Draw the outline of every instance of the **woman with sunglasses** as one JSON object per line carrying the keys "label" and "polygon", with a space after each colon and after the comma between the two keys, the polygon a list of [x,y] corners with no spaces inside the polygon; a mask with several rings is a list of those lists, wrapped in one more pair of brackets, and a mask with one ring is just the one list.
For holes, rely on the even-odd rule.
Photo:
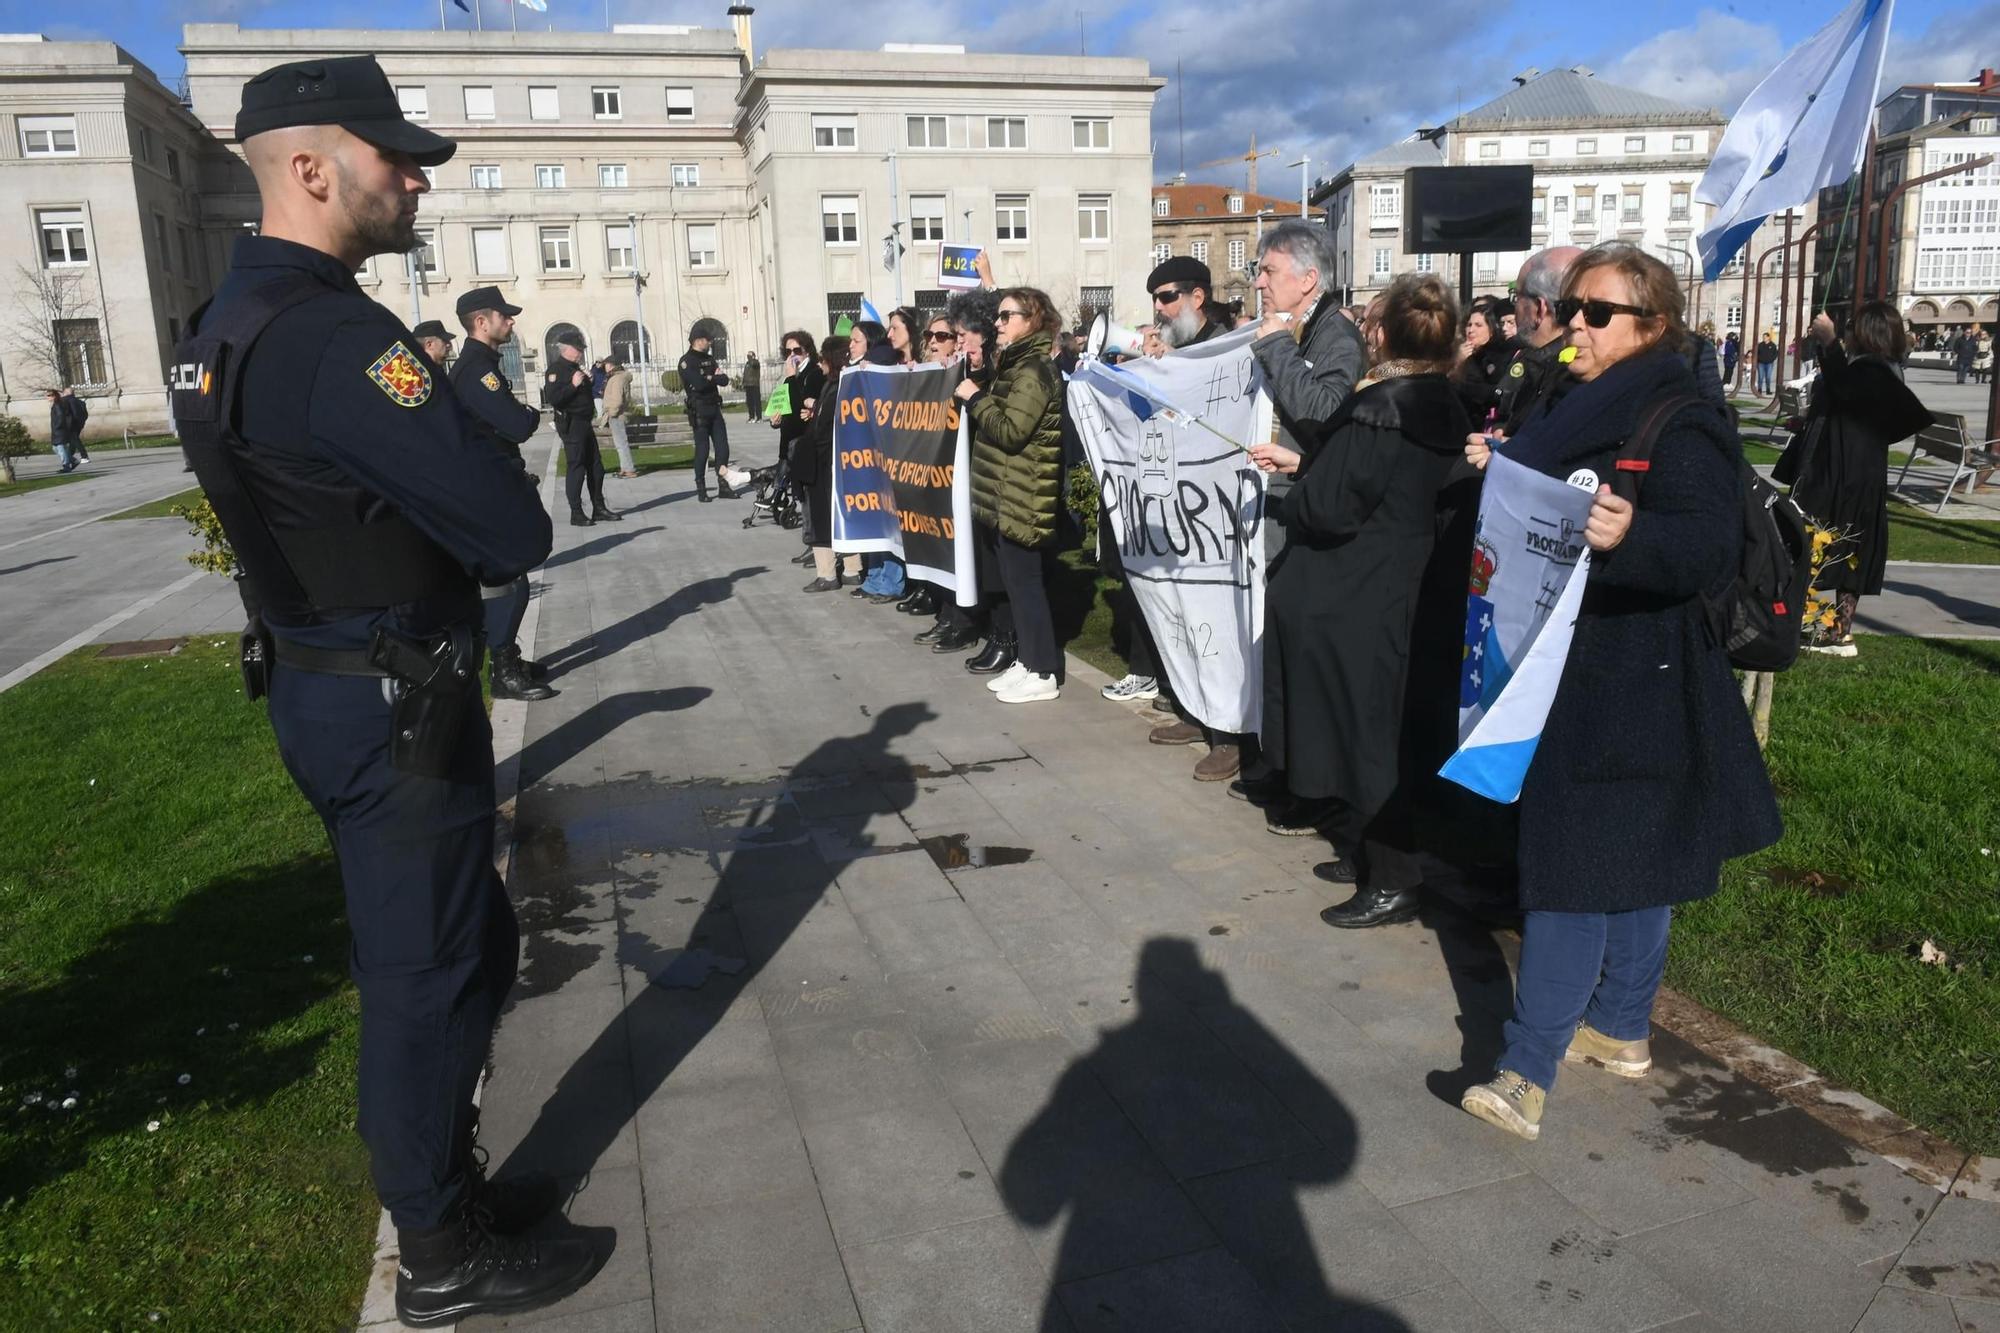
{"label": "woman with sunglasses", "polygon": [[[1634,247],[1614,244],[1584,252],[1568,269],[1557,311],[1567,325],[1577,385],[1498,446],[1510,460],[1597,493],[1581,538],[1591,550],[1590,568],[1570,650],[1519,800],[1519,904],[1525,915],[1516,1003],[1495,1078],[1464,1093],[1464,1109],[1527,1140],[1537,1138],[1547,1095],[1563,1062],[1595,1064],[1621,1077],[1643,1078],[1650,1069],[1650,1014],[1663,973],[1672,905],[1714,894],[1723,862],[1776,842],[1782,831],[1773,792],[1726,656],[1707,631],[1703,595],[1721,592],[1735,576],[1742,537],[1741,445],[1725,413],[1703,400],[1683,354],[1682,295],[1669,267]],[[1618,450],[1654,406],[1675,397],[1688,399],[1667,417],[1642,475],[1616,470]],[[1607,479],[1637,475],[1636,497],[1614,492]],[[1469,443],[1466,456],[1483,468],[1492,451]]]}
{"label": "woman with sunglasses", "polygon": [[[950,330],[953,355],[963,359],[968,380],[984,388],[992,383],[995,339],[994,313],[998,304],[998,292],[989,288],[957,292],[947,303],[944,318]],[[974,607],[960,607],[956,596],[942,596],[936,624],[915,635],[915,642],[930,644],[933,653],[948,654],[960,652],[981,642],[987,620],[984,596]],[[945,345],[933,332],[933,346]],[[981,559],[975,542],[975,561]],[[984,650],[967,664],[987,654]]]}
{"label": "woman with sunglasses", "polygon": [[[917,635],[916,642],[932,643],[945,625],[943,610],[951,595],[932,583],[911,579],[909,583],[910,591],[896,606],[897,611],[921,617],[935,617],[931,626]],[[941,315],[929,320],[915,347],[922,363],[944,365],[956,358],[957,339],[948,320]]]}
{"label": "woman with sunglasses", "polygon": [[837,414],[834,404],[840,374],[849,361],[850,339],[831,335],[821,343],[818,363],[822,385],[819,397],[806,403],[803,411],[809,426],[794,445],[793,475],[806,485],[812,535],[810,544],[817,577],[802,589],[808,593],[833,591],[842,587],[842,572],[858,581],[863,571],[859,554],[842,555],[837,562],[831,547],[831,511],[833,452],[833,427]]}
{"label": "woman with sunglasses", "polygon": [[[818,398],[824,384],[824,371],[814,353],[814,344],[810,333],[795,330],[784,335],[781,347],[783,358],[783,382],[788,392],[789,406],[782,412],[768,413],[767,420],[779,430],[780,478],[787,478],[803,493],[810,489],[810,471],[800,475],[791,464],[796,443],[808,428],[809,419],[805,412],[805,404]],[[794,563],[807,564],[812,562],[813,526],[810,502],[800,504],[800,512],[805,516],[801,536],[806,550]]]}
{"label": "woman with sunglasses", "polygon": [[992,613],[992,637],[987,651],[966,664],[975,674],[992,674],[988,686],[1003,703],[1018,704],[1053,700],[1059,696],[1063,665],[1046,588],[1047,567],[1056,538],[1061,499],[1061,379],[1050,354],[1060,321],[1049,296],[1035,288],[1017,287],[1001,291],[995,316],[998,353],[989,389],[973,378],[962,382],[954,393],[965,403],[972,422],[971,490],[982,585],[999,596]]}

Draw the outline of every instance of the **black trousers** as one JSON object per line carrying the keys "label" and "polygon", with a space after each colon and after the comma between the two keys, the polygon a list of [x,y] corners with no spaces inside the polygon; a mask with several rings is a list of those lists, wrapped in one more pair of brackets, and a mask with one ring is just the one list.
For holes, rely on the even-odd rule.
{"label": "black trousers", "polygon": [[594,507],[601,509],[606,508],[603,491],[604,469],[600,448],[594,434],[585,430],[562,435],[567,467],[566,494],[572,513],[580,510],[583,492],[587,484]]}
{"label": "black trousers", "polygon": [[711,454],[718,469],[730,461],[730,453],[726,424],[719,408],[711,412],[690,412],[690,422],[693,430],[695,451],[694,460],[695,479],[698,492],[706,492],[706,474]]}
{"label": "black trousers", "polygon": [[1064,678],[1063,657],[1056,638],[1047,588],[1049,549],[1022,546],[983,524],[977,525],[979,574],[982,590],[999,595],[992,604],[991,629],[996,638],[1015,640],[1018,660],[1030,672]]}
{"label": "black trousers", "polygon": [[1396,892],[1418,889],[1424,882],[1422,866],[1415,854],[1413,823],[1409,801],[1398,793],[1379,810],[1367,811],[1340,802],[1326,828],[1340,856],[1355,863],[1360,888]]}
{"label": "black trousers", "polygon": [[528,577],[524,574],[501,590],[486,590],[483,606],[488,653],[498,653],[515,645],[531,595]]}
{"label": "black trousers", "polygon": [[280,666],[273,671],[269,712],[282,760],[325,825],[340,867],[352,940],[349,964],[361,1005],[358,1131],[369,1149],[375,1189],[399,1229],[438,1227],[463,1190],[476,1082],[489,1051],[494,1022],[515,979],[520,942],[516,917],[493,865],[495,790],[490,726],[476,696],[446,779],[405,774],[387,762],[392,712],[379,678],[330,676]]}

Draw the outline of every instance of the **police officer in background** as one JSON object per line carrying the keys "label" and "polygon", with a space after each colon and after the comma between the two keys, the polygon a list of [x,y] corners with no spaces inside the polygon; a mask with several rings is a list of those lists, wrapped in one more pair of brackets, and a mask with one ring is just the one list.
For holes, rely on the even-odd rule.
{"label": "police officer in background", "polygon": [[[496,286],[483,286],[460,295],[456,304],[457,317],[467,333],[467,346],[449,371],[453,391],[472,416],[477,434],[526,471],[521,448],[539,426],[540,413],[517,400],[502,367],[498,349],[513,339],[514,318],[521,310],[507,303]],[[531,591],[525,574],[503,586],[484,589],[486,637],[491,661],[491,688],[494,699],[540,701],[560,693],[546,684],[547,668],[524,657],[517,640]]]}
{"label": "police officer in background", "polygon": [[[543,402],[553,410],[557,434],[563,442],[567,467],[566,490],[572,526],[590,526],[599,521],[617,521],[622,517],[606,505],[603,494],[604,467],[592,425],[595,403],[591,374],[580,364],[585,345],[582,335],[572,330],[556,336],[560,355],[545,375]],[[594,509],[587,517],[582,508],[582,495],[587,483]]]}
{"label": "police officer in background", "polygon": [[736,494],[722,474],[722,469],[729,461],[729,443],[721,406],[720,387],[729,384],[728,376],[720,372],[716,360],[709,354],[710,338],[698,329],[691,333],[689,349],[680,360],[678,368],[695,445],[694,469],[698,500],[706,504],[711,498],[706,487],[706,471],[712,448],[716,466],[717,493],[724,499],[736,499]]}
{"label": "police officer in background", "polygon": [[452,347],[455,337],[439,319],[429,319],[421,322],[412,329],[412,333],[420,349],[442,370],[451,359]]}
{"label": "police officer in background", "polygon": [[552,547],[549,523],[524,472],[485,443],[408,328],[357,288],[353,274],[370,256],[411,250],[424,166],[446,162],[456,145],[402,118],[391,86],[372,56],[300,61],[269,70],[246,83],[234,128],[263,199],[259,233],[238,238],[230,271],[177,350],[170,383],[180,437],[241,565],[246,693],[265,694],[283,762],[328,829],[343,877],[362,1018],[358,1129],[369,1150],[373,1183],[399,1231],[398,1315],[415,1326],[540,1305],[585,1285],[603,1259],[576,1234],[519,1235],[560,1200],[550,1179],[486,1182],[474,1148],[475,1086],[518,961],[519,928],[493,863],[495,796],[491,735],[478,688],[481,583],[506,583],[541,562]]}

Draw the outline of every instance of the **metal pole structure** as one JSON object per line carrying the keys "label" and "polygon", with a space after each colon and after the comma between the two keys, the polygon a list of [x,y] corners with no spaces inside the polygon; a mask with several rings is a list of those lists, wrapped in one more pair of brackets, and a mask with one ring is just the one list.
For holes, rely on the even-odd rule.
{"label": "metal pole structure", "polygon": [[476,25],[478,30],[483,32],[483,4],[484,0],[473,0]]}
{"label": "metal pole structure", "polygon": [[642,254],[637,214],[628,214],[629,235],[632,247],[633,277],[633,289],[635,308],[635,334],[638,357],[642,368],[638,377],[642,387],[642,403],[647,415],[651,415],[649,384],[651,365],[643,315],[641,264]]}
{"label": "metal pole structure", "polygon": [[1754,310],[1752,304],[1752,271],[1756,264],[1747,258],[1749,240],[1745,240],[1746,249],[1739,251],[1738,259],[1744,259],[1739,300],[1740,305],[1739,354],[1737,371],[1730,388],[1740,388],[1741,381],[1748,373],[1754,379],[1753,365],[1756,342]]}
{"label": "metal pole structure", "polygon": [[1809,262],[1807,246],[1826,223],[1824,218],[1804,230],[1795,243],[1800,251],[1800,273],[1795,302],[1801,339],[1805,336],[1810,324],[1810,309],[1812,294],[1813,261]]}
{"label": "metal pole structure", "polygon": [[407,278],[409,282],[412,305],[412,313],[411,328],[422,322],[421,306],[415,252],[405,252]]}
{"label": "metal pole structure", "polygon": [[1795,217],[1795,211],[1789,208],[1785,212],[1779,304],[1779,334],[1778,338],[1781,372],[1774,381],[1774,404],[1776,390],[1787,377],[1782,371],[1790,358],[1792,378],[1799,374],[1798,359],[1789,348],[1789,335],[1791,310],[1792,248],[1792,234]]}
{"label": "metal pole structure", "polygon": [[1176,67],[1177,120],[1178,161],[1177,177],[1185,178],[1184,109],[1184,83],[1182,69],[1182,58],[1177,54]]}
{"label": "metal pole structure", "polygon": [[1307,220],[1309,188],[1309,157],[1302,157],[1298,162],[1287,164],[1287,167],[1298,166],[1301,170],[1300,209],[1300,216],[1301,222]]}
{"label": "metal pole structure", "polygon": [[1868,251],[1867,242],[1869,231],[1868,220],[1873,201],[1875,165],[1876,134],[1871,126],[1863,163],[1860,204],[1856,219],[1855,256],[1855,272],[1850,316],[1864,301],[1867,289],[1866,278]]}
{"label": "metal pole structure", "polygon": [[[1739,359],[1739,368],[1745,363],[1754,364],[1755,353],[1761,339],[1761,288],[1765,265],[1769,258],[1778,251],[1779,247],[1771,247],[1758,257],[1752,267],[1756,273],[1751,306],[1745,310],[1744,324],[1746,332],[1755,340],[1745,340],[1742,355]],[[1746,284],[1750,275],[1746,271]]]}
{"label": "metal pole structure", "polygon": [[886,158],[889,168],[889,177],[891,224],[889,239],[891,263],[894,280],[895,300],[897,306],[903,305],[903,289],[900,234],[901,223],[897,171],[897,154],[892,148]]}
{"label": "metal pole structure", "polygon": [[1885,196],[1880,205],[1881,211],[1876,278],[1873,288],[1874,299],[1885,299],[1889,288],[1887,258],[1889,250],[1892,209],[1903,194],[1913,187],[1949,176],[1979,169],[1994,161],[1994,154],[1987,154],[1959,164],[1907,180],[1898,185]]}

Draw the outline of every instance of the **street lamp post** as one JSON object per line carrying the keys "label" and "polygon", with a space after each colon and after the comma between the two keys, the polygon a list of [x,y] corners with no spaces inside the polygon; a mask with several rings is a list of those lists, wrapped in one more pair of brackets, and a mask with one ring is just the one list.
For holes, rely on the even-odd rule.
{"label": "street lamp post", "polygon": [[650,375],[650,361],[643,315],[640,235],[636,214],[628,214],[628,225],[632,251],[632,265],[635,318],[635,343],[641,368],[638,378],[641,384],[642,405],[649,418],[651,414],[649,381]]}

